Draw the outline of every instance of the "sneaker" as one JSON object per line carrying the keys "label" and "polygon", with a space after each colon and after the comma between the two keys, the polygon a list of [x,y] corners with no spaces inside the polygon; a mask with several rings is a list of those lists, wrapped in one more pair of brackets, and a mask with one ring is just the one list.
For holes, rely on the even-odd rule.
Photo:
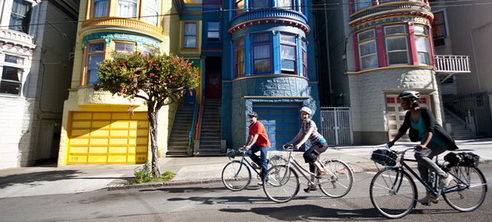
{"label": "sneaker", "polygon": [[427,194],[424,198],[417,200],[417,201],[423,205],[429,206],[430,205],[432,204],[430,203],[437,204],[438,204],[439,200],[439,198],[429,194]]}
{"label": "sneaker", "polygon": [[452,175],[448,174],[448,176],[446,177],[442,177],[440,178],[439,189],[443,189],[447,187],[448,187],[451,182],[454,179]]}
{"label": "sneaker", "polygon": [[263,185],[263,181],[261,180],[259,180],[258,183],[259,186],[262,186]]}
{"label": "sneaker", "polygon": [[317,190],[316,186],[312,185],[309,185],[308,187],[303,190],[307,193],[309,193],[311,191],[316,191]]}

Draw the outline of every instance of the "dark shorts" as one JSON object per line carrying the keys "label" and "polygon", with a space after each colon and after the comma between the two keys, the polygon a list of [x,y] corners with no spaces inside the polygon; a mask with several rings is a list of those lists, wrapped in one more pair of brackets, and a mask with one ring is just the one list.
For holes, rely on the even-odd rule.
{"label": "dark shorts", "polygon": [[306,150],[303,155],[303,156],[306,163],[311,163],[317,160],[320,154],[326,151],[328,147],[328,144],[326,143],[320,143],[312,145],[308,150]]}

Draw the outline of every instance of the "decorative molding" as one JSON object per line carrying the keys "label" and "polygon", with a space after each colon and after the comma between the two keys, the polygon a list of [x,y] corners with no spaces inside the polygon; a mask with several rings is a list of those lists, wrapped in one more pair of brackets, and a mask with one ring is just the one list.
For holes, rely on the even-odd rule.
{"label": "decorative molding", "polygon": [[164,37],[162,34],[163,31],[162,28],[156,26],[139,20],[125,18],[103,17],[99,17],[97,18],[93,18],[83,22],[81,25],[80,35],[86,35],[90,33],[96,32],[102,29],[108,29],[115,32],[119,31],[123,31],[128,32],[128,31],[145,34],[153,37],[160,40]]}
{"label": "decorative molding", "polygon": [[161,47],[160,46],[160,41],[153,39],[148,37],[130,34],[119,33],[107,32],[101,32],[99,33],[92,33],[84,36],[83,39],[83,44],[87,46],[88,42],[92,40],[96,40],[103,39],[108,43],[109,43],[114,40],[120,40],[136,42],[137,44],[141,44],[148,45],[157,48]]}

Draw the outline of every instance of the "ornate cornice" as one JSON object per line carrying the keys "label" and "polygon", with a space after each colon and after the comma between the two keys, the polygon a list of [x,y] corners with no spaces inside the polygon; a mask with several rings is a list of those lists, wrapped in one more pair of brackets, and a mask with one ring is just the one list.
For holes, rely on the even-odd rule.
{"label": "ornate cornice", "polygon": [[2,42],[9,43],[11,44],[20,46],[26,48],[33,49],[37,46],[34,43],[34,39],[31,35],[24,33],[12,30],[4,29],[0,29],[0,41]]}
{"label": "ornate cornice", "polygon": [[154,25],[137,20],[133,19],[124,18],[104,17],[94,18],[83,22],[79,34],[81,36],[85,35],[102,30],[118,32],[133,32],[142,34],[150,36],[157,39],[163,40],[162,29]]}
{"label": "ornate cornice", "polygon": [[366,23],[374,25],[381,23],[394,22],[402,22],[406,21],[411,22],[416,22],[428,24],[433,20],[433,15],[428,5],[424,3],[418,2],[395,2],[372,7],[352,14],[349,24],[352,28],[356,29],[360,29],[364,27],[371,26]]}
{"label": "ornate cornice", "polygon": [[298,28],[302,30],[307,34],[309,34],[310,30],[306,17],[302,14],[296,11],[291,10],[275,9],[261,9],[257,10],[253,10],[249,11],[237,16],[231,21],[231,25],[228,31],[231,33],[234,33],[239,30],[250,26],[262,24],[268,24],[289,25]]}
{"label": "ornate cornice", "polygon": [[96,33],[91,33],[87,35],[83,36],[83,45],[87,45],[89,41],[94,40],[98,40],[103,39],[108,43],[112,41],[113,40],[123,40],[135,42],[151,46],[157,48],[161,47],[160,46],[160,41],[147,37],[144,36],[128,34],[124,33],[104,32],[100,32]]}

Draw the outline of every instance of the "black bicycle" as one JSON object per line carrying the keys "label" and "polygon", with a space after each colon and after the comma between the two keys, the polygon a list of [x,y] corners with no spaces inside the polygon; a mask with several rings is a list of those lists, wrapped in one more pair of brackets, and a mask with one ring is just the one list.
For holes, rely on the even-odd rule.
{"label": "black bicycle", "polygon": [[448,205],[457,210],[463,212],[469,212],[475,210],[484,202],[487,190],[487,182],[482,172],[476,166],[459,164],[452,166],[440,166],[436,157],[436,163],[445,171],[455,177],[449,186],[443,189],[439,189],[439,182],[438,177],[434,175],[432,181],[432,185],[428,185],[405,161],[417,162],[413,159],[405,159],[405,153],[415,148],[409,148],[402,151],[398,151],[387,149],[382,149],[374,151],[371,159],[386,166],[374,176],[370,184],[370,198],[375,208],[383,215],[389,218],[402,218],[413,210],[417,203],[418,197],[416,185],[411,175],[419,181],[432,195],[437,196],[441,194]]}

